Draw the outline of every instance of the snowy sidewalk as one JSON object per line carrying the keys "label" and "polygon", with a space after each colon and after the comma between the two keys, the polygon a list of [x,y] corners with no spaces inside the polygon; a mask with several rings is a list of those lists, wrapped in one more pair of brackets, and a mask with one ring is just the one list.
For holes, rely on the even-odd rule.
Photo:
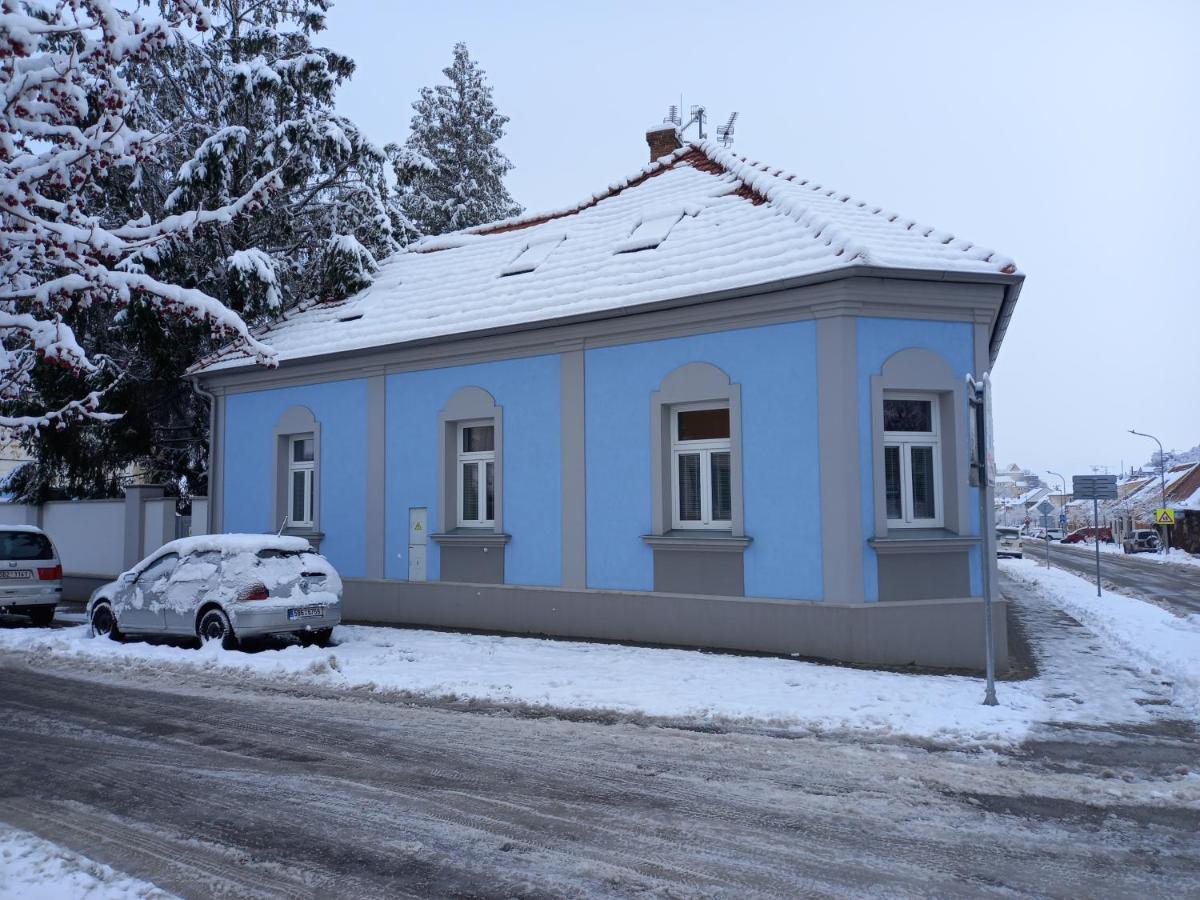
{"label": "snowy sidewalk", "polygon": [[0,821],[0,900],[136,900],[172,900],[174,895],[163,892],[153,884],[123,875],[106,866],[28,833],[11,828]]}
{"label": "snowy sidewalk", "polygon": [[1172,701],[1195,715],[1200,713],[1200,615],[1195,614],[1182,618],[1151,603],[1108,591],[1097,598],[1095,584],[1058,568],[1047,569],[1033,559],[1001,561],[1001,570],[1025,591],[1042,596],[1103,638],[1108,645],[1105,652],[1112,657],[1114,647],[1119,657],[1151,678],[1160,676],[1172,682]]}

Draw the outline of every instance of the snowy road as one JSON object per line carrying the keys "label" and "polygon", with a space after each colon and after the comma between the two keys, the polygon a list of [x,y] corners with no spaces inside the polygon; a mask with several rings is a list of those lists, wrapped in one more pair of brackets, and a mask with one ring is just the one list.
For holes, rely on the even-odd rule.
{"label": "snowy road", "polygon": [[1165,714],[1153,722],[1105,729],[1063,723],[1012,753],[963,753],[896,742],[871,744],[827,737],[787,738],[533,716],[518,709],[452,709],[296,685],[281,687],[204,672],[109,676],[93,671],[51,673],[9,658],[0,663],[0,758],[28,761],[0,770],[0,819],[183,897],[565,896],[650,894],[680,896],[896,895],[1181,896],[1200,892],[1195,836],[1200,828],[1195,762],[1200,756],[1195,728]]}
{"label": "snowy road", "polygon": [[[1103,553],[1101,557],[1101,571],[1102,583],[1128,595],[1141,597],[1185,615],[1200,612],[1200,567],[1157,562],[1134,555]],[[1051,563],[1095,582],[1095,552],[1093,546],[1054,544],[1050,547]],[[1029,558],[1045,562],[1044,543],[1030,542],[1034,549],[1027,554]]]}

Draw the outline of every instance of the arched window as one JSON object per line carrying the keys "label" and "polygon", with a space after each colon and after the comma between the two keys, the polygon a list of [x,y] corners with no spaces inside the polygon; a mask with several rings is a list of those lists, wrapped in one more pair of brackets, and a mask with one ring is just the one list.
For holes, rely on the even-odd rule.
{"label": "arched window", "polygon": [[274,426],[275,454],[275,497],[273,523],[287,532],[312,536],[320,534],[320,426],[311,410],[305,406],[295,405],[284,411]]}

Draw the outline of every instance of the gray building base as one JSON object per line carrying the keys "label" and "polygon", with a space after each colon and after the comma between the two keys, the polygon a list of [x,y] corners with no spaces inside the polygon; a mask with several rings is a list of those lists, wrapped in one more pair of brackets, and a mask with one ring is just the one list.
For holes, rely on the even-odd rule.
{"label": "gray building base", "polygon": [[[609,640],[796,655],[860,664],[903,665],[976,670],[984,669],[983,604],[980,598],[917,600],[882,603],[840,603],[598,590],[575,590],[520,586],[358,579],[345,579],[343,616],[349,622],[454,628],[570,638]],[[1008,669],[1006,602],[996,601],[993,611],[997,672]]]}

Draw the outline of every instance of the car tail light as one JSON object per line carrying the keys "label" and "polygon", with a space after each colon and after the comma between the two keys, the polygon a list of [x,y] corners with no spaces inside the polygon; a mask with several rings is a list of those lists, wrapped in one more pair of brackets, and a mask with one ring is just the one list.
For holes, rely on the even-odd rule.
{"label": "car tail light", "polygon": [[37,567],[38,577],[41,580],[61,580],[63,572],[60,564],[52,567]]}
{"label": "car tail light", "polygon": [[270,595],[265,585],[261,583],[255,583],[248,586],[239,596],[239,601],[259,601],[268,599]]}

